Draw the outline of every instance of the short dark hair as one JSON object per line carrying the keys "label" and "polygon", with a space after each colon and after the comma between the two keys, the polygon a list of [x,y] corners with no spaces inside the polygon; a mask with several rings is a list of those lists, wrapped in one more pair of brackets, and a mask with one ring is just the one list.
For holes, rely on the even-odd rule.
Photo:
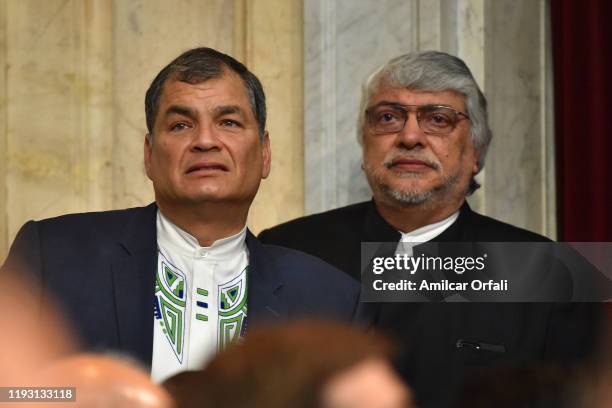
{"label": "short dark hair", "polygon": [[258,127],[260,138],[263,139],[265,129],[266,115],[265,93],[259,79],[240,62],[228,55],[208,47],[201,47],[188,50],[180,55],[161,70],[154,79],[146,92],[145,103],[146,124],[149,134],[153,136],[153,129],[159,106],[159,102],[165,82],[169,79],[173,79],[191,84],[197,84],[223,75],[225,69],[232,71],[242,78]]}

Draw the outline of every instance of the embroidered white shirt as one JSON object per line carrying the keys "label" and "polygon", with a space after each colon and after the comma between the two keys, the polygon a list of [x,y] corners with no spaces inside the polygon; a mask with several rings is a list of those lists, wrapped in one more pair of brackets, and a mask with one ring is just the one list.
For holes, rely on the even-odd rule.
{"label": "embroidered white shirt", "polygon": [[248,252],[245,241],[246,235],[246,225],[238,234],[216,241],[209,247],[201,247],[195,238],[171,222],[158,209],[157,220],[158,257],[155,292],[153,351],[151,375],[154,381],[161,382],[181,371],[199,369],[219,350],[240,337],[245,323],[247,308],[247,280]]}

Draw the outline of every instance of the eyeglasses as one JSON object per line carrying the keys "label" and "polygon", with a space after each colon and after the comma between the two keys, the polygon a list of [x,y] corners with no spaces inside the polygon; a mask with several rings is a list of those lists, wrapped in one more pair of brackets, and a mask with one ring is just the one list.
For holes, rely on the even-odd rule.
{"label": "eyeglasses", "polygon": [[366,109],[366,115],[369,127],[376,134],[399,133],[404,127],[411,111],[416,111],[416,116],[419,127],[422,131],[428,134],[447,134],[453,131],[460,120],[465,119],[469,120],[469,116],[466,114],[444,105],[404,105],[389,103],[383,103]]}

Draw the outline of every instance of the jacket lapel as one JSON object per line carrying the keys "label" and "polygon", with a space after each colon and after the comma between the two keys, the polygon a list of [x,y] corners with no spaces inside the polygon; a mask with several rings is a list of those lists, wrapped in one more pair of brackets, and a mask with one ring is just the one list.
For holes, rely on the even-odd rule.
{"label": "jacket lapel", "polygon": [[[155,273],[157,267],[156,206],[152,204],[135,213],[127,223],[120,243],[123,253],[112,265],[114,292],[118,327],[119,348],[136,357],[147,367],[151,366],[153,339],[153,317]],[[283,283],[280,278],[280,271],[270,258],[266,256],[266,249],[253,235],[250,231],[247,231],[246,245],[249,251],[249,289],[248,326],[286,321],[288,312],[286,303],[281,297]]]}
{"label": "jacket lapel", "polygon": [[118,328],[119,348],[138,358],[145,366],[150,367],[152,358],[153,328],[154,283],[157,260],[156,220],[157,208],[154,203],[144,208],[137,210],[126,224],[120,244],[123,255],[113,263],[112,268],[115,300]]}
{"label": "jacket lapel", "polygon": [[280,273],[270,257],[266,256],[266,249],[248,229],[247,232],[246,242],[249,253],[249,264],[248,321],[248,325],[256,324],[281,322],[287,320],[287,305],[279,295],[282,291],[283,283],[280,278]]}
{"label": "jacket lapel", "polygon": [[402,235],[381,216],[377,209],[373,199],[369,203],[365,217],[364,224],[364,229],[362,235],[362,242],[399,242]]}

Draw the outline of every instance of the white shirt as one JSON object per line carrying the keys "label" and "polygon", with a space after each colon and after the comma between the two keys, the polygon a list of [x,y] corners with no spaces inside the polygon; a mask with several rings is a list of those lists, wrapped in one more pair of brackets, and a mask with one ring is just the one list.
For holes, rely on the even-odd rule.
{"label": "white shirt", "polygon": [[236,235],[215,241],[210,247],[201,247],[194,237],[171,222],[158,209],[157,222],[158,257],[155,296],[153,351],[151,375],[154,381],[161,382],[181,371],[199,369],[220,349],[240,338],[244,326],[247,310],[247,280],[248,252],[245,241],[246,235],[246,226]]}
{"label": "white shirt", "polygon": [[412,256],[412,249],[414,245],[429,241],[438,236],[452,225],[457,219],[459,215],[459,210],[445,219],[438,222],[421,227],[408,233],[404,233],[400,231],[401,237],[396,253],[406,253],[410,256]]}

